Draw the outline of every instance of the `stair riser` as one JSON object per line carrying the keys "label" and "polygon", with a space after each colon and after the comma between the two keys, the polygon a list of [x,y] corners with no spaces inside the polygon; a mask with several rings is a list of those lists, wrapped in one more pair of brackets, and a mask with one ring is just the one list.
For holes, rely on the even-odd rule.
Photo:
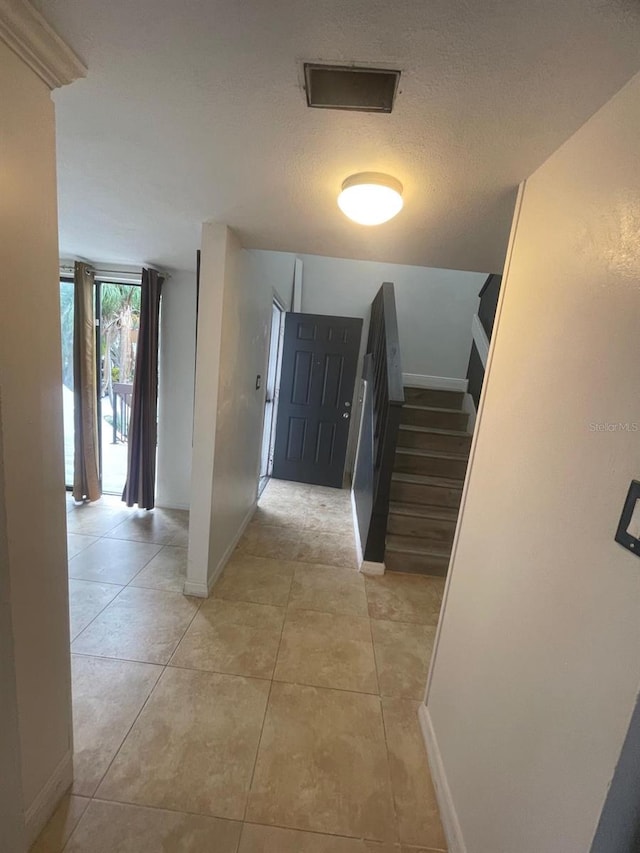
{"label": "stair riser", "polygon": [[462,412],[451,412],[423,409],[412,409],[405,406],[402,410],[401,423],[407,425],[418,426],[461,431],[465,431],[467,427],[468,415]]}
{"label": "stair riser", "polygon": [[442,577],[446,576],[449,562],[449,558],[445,557],[426,556],[399,552],[386,552],[385,557],[385,564],[386,570],[390,571],[421,574]]}
{"label": "stair riser", "polygon": [[451,545],[453,541],[456,523],[434,519],[390,513],[388,520],[387,532],[391,534],[424,539],[437,544]]}
{"label": "stair riser", "polygon": [[431,476],[438,476],[460,480],[464,480],[467,464],[466,459],[447,459],[416,455],[396,454],[394,468],[395,472],[410,473]]}
{"label": "stair riser", "polygon": [[409,404],[433,407],[435,408],[462,409],[464,395],[460,392],[427,389],[405,388],[405,402]]}
{"label": "stair riser", "polygon": [[471,437],[446,435],[447,434],[417,432],[409,430],[404,430],[400,429],[398,433],[397,447],[411,449],[432,450],[453,453],[459,453],[467,455],[470,449]]}
{"label": "stair riser", "polygon": [[397,482],[391,484],[391,500],[400,503],[414,503],[433,506],[459,507],[461,499],[462,490],[416,483]]}

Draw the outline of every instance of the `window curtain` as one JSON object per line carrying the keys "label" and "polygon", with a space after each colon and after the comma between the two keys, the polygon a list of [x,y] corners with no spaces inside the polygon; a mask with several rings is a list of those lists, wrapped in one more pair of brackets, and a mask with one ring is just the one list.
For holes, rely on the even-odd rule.
{"label": "window curtain", "polygon": [[163,278],[156,270],[143,269],[140,316],[131,408],[131,416],[128,435],[128,461],[127,478],[122,499],[130,507],[137,503],[140,508],[151,509],[155,506],[155,486],[157,430],[158,357],[160,300]]}
{"label": "window curtain", "polygon": [[73,496],[76,501],[88,500],[94,501],[102,497],[99,475],[98,422],[97,410],[96,341],[94,279],[94,273],[87,264],[76,262],[74,266],[74,326],[73,349],[74,379],[74,463]]}

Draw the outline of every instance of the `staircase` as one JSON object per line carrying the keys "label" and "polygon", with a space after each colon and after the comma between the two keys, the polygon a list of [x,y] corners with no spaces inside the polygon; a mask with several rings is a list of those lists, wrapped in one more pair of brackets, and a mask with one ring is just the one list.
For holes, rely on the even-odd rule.
{"label": "staircase", "polygon": [[386,570],[443,576],[447,573],[472,436],[466,432],[468,416],[462,409],[464,395],[460,392],[405,387],[405,404],[402,410],[392,478],[385,550]]}

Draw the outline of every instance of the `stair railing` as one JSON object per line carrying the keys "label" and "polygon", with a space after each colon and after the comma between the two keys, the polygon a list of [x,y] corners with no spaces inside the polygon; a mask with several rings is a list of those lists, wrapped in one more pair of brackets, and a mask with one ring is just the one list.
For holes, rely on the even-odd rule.
{"label": "stair railing", "polygon": [[404,394],[395,298],[393,283],[384,282],[372,303],[363,378],[365,386],[360,434],[353,486],[363,557],[365,561],[382,563],[384,558],[392,476]]}

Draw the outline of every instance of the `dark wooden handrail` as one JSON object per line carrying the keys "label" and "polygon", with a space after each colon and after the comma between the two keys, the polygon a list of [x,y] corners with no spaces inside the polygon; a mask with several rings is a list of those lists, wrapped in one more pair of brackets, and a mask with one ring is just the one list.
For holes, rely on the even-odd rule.
{"label": "dark wooden handrail", "polygon": [[[393,468],[404,394],[394,289],[393,283],[384,282],[372,303],[365,366],[366,389],[361,436],[370,436],[370,448],[360,446],[354,478],[354,486],[363,554],[365,561],[383,562]],[[371,512],[368,525],[365,517]]]}

